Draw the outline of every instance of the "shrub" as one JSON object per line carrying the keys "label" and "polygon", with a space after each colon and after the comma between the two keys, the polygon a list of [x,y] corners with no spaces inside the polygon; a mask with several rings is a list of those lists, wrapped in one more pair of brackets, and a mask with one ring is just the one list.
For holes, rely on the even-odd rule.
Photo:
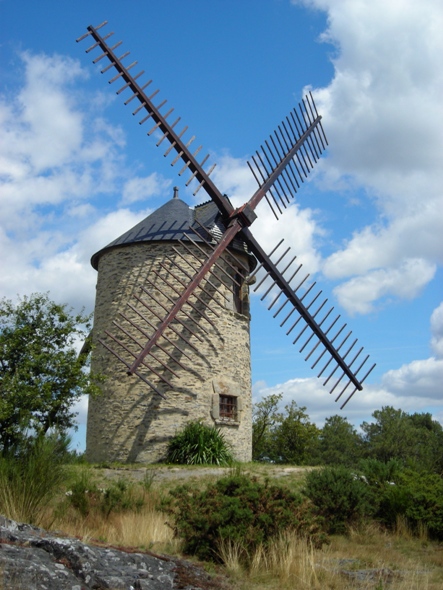
{"label": "shrub", "polygon": [[32,524],[40,524],[46,508],[52,501],[61,488],[65,478],[65,471],[62,461],[65,452],[64,441],[55,436],[49,437],[39,437],[28,444],[27,450],[18,455],[5,455],[0,458],[0,512],[11,519]]}
{"label": "shrub", "polygon": [[403,464],[399,459],[391,459],[386,462],[371,458],[362,460],[359,463],[359,469],[364,475],[368,484],[373,488],[384,488],[390,485],[396,481],[399,475],[404,469]]}
{"label": "shrub", "polygon": [[333,534],[346,532],[348,526],[357,522],[364,516],[371,514],[373,510],[372,505],[373,498],[369,486],[360,477],[346,467],[329,467],[312,471],[307,475],[304,493],[314,504],[318,512],[325,520],[328,533]]}
{"label": "shrub", "polygon": [[95,482],[91,479],[86,471],[83,471],[72,480],[70,489],[67,493],[67,497],[69,504],[75,508],[83,517],[87,517],[91,512],[98,511],[107,518],[113,512],[138,511],[144,506],[144,491],[142,485],[138,491],[135,484],[129,483],[122,479],[112,482],[105,488],[99,488]]}
{"label": "shrub", "polygon": [[247,562],[249,557],[258,547],[267,545],[269,541],[285,531],[290,531],[310,538],[317,546],[326,541],[326,536],[322,533],[320,520],[311,513],[310,505],[299,496],[282,487],[260,483],[254,478],[250,479],[242,474],[222,478],[202,491],[188,485],[180,486],[170,491],[170,496],[162,505],[162,509],[173,517],[174,521],[173,527],[175,536],[183,538],[185,552],[206,560],[221,561],[218,551],[219,544],[234,544],[242,548],[242,560]]}
{"label": "shrub", "polygon": [[411,470],[407,470],[400,474],[395,484],[386,488],[383,493],[377,515],[386,524],[394,526],[399,516],[404,516],[413,530],[418,533],[423,526],[427,529],[430,536],[438,540],[443,540],[443,480],[441,476],[431,473],[418,473]]}
{"label": "shrub", "polygon": [[201,421],[194,421],[188,423],[182,431],[176,434],[169,444],[168,448],[166,461],[169,463],[194,465],[201,464],[205,464],[226,465],[231,463],[233,459],[229,446],[222,432],[217,428],[203,424]]}

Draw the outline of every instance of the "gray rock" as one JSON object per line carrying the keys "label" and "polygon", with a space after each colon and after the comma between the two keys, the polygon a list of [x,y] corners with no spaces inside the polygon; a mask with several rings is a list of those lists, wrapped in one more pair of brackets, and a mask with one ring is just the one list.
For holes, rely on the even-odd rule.
{"label": "gray rock", "polygon": [[26,524],[20,524],[0,516],[0,587],[4,590],[164,590],[172,589],[195,590],[223,589],[227,587],[223,580],[211,578],[205,571],[186,561],[154,554],[128,551],[113,548],[85,544],[76,539],[60,536]]}

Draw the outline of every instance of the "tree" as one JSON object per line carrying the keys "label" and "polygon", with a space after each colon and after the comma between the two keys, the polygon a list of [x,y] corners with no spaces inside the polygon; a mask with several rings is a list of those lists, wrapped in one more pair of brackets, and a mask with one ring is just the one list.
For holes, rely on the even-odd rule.
{"label": "tree", "polygon": [[83,394],[98,392],[93,378],[85,371],[86,354],[77,354],[74,345],[80,339],[84,340],[90,329],[90,317],[81,314],[75,314],[65,306],[51,302],[46,294],[33,294],[20,300],[17,304],[5,299],[0,301],[0,452],[4,454],[22,448],[26,440],[44,435],[51,429],[56,429],[62,433],[73,427],[76,414],[72,410],[73,403]]}
{"label": "tree", "polygon": [[327,418],[319,436],[319,444],[320,462],[329,465],[344,465],[350,467],[356,465],[361,455],[361,449],[362,443],[361,438],[351,423],[345,418],[339,415],[334,415]]}
{"label": "tree", "polygon": [[415,413],[411,415],[401,410],[386,406],[372,414],[376,421],[370,423],[363,422],[361,426],[364,434],[365,455],[386,462],[392,459],[398,459],[415,469],[441,472],[443,465],[443,427],[428,413]]}
{"label": "tree", "polygon": [[406,460],[411,447],[413,434],[411,430],[408,414],[402,410],[394,408],[390,406],[385,406],[380,410],[373,411],[372,417],[376,420],[372,423],[362,422],[361,427],[364,434],[365,449],[367,456],[386,462],[394,458]]}
{"label": "tree", "polygon": [[309,463],[318,443],[319,430],[315,424],[311,423],[305,407],[299,407],[294,400],[289,405],[285,406],[285,412],[280,424],[274,429],[272,434],[273,444],[273,458],[277,461],[283,463],[289,463],[304,464]]}
{"label": "tree", "polygon": [[284,408],[284,412],[278,412],[278,406],[282,399],[283,393],[270,395],[254,406],[253,413],[253,460],[266,458],[279,463],[306,463],[310,461],[318,442],[319,429],[310,421],[305,407],[298,407],[294,400]]}
{"label": "tree", "polygon": [[276,410],[284,394],[280,393],[278,394],[272,394],[266,397],[260,402],[254,405],[252,421],[253,421],[252,454],[254,460],[258,460],[264,457],[269,457],[271,450],[271,434],[276,425],[282,421],[282,415]]}

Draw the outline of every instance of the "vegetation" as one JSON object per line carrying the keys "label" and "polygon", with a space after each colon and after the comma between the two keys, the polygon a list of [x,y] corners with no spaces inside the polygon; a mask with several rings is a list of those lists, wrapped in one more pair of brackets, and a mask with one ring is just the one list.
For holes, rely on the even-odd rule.
{"label": "vegetation", "polygon": [[90,330],[89,317],[73,313],[64,305],[59,305],[49,300],[47,295],[35,294],[24,298],[16,305],[6,299],[0,300],[0,453],[5,455],[16,452],[26,445],[29,438],[40,438],[55,428],[62,433],[75,426],[75,414],[72,410],[72,405],[82,394],[95,392],[96,388],[88,374],[84,371],[85,355],[78,355],[73,344],[80,338],[84,339]]}
{"label": "vegetation", "polygon": [[170,490],[170,497],[163,505],[163,509],[173,517],[173,527],[175,534],[183,540],[185,552],[205,560],[220,561],[219,546],[236,544],[240,548],[243,560],[248,563],[250,554],[260,546],[266,546],[282,532],[291,532],[310,539],[317,546],[321,546],[326,539],[318,519],[313,513],[312,508],[301,496],[292,493],[284,487],[272,485],[267,481],[261,483],[255,478],[251,478],[241,474],[235,474],[220,479],[215,483],[202,490],[186,485]]}
{"label": "vegetation", "polygon": [[397,460],[404,466],[419,472],[443,473],[443,426],[428,413],[419,413],[409,414],[388,405],[374,412],[372,422],[362,422],[360,434],[345,417],[335,415],[326,419],[324,426],[320,429],[311,423],[304,407],[298,407],[294,401],[285,407],[284,412],[278,411],[283,394],[272,394],[255,405],[253,416],[253,459],[278,463],[292,463],[300,465],[338,465],[357,468],[363,459],[374,459],[385,464],[392,460]]}
{"label": "vegetation", "polygon": [[[168,553],[190,555],[219,564],[229,576],[232,588],[287,588],[344,590],[356,587],[397,590],[436,590],[443,585],[443,473],[443,427],[428,413],[409,413],[387,406],[374,412],[372,422],[363,422],[359,431],[342,416],[331,416],[320,429],[311,422],[305,408],[293,402],[280,411],[281,394],[268,396],[255,406],[253,417],[253,456],[258,462],[210,477],[189,478],[183,487],[155,481],[155,471],[146,469],[142,481],[133,481],[127,476],[111,480],[104,478],[101,470],[85,464],[73,464],[66,432],[74,420],[72,404],[83,393],[96,391],[94,385],[84,371],[84,355],[77,359],[73,342],[88,331],[88,318],[73,315],[63,306],[56,305],[43,295],[33,295],[14,306],[8,301],[0,302],[0,513],[10,518],[60,530],[88,539]],[[170,444],[169,462],[184,465],[232,465],[232,454],[220,431],[193,421]],[[311,465],[304,472],[290,465]],[[363,580],[360,572],[369,572],[371,577]]]}
{"label": "vegetation", "polygon": [[365,516],[370,516],[372,512],[371,500],[372,496],[368,485],[359,477],[343,466],[335,466],[309,472],[306,478],[306,485],[304,492],[311,501],[320,515],[324,517],[326,531],[331,534],[341,534],[346,533],[350,526],[355,526],[361,523]]}
{"label": "vegetation", "polygon": [[191,421],[184,427],[182,431],[178,432],[170,442],[168,448],[166,461],[169,463],[193,465],[206,464],[223,465],[227,465],[233,462],[233,458],[228,444],[224,437],[223,433],[218,428],[204,424],[200,421]]}
{"label": "vegetation", "polygon": [[384,462],[394,459],[398,459],[405,465],[419,471],[432,471],[443,474],[443,429],[440,423],[432,419],[432,415],[428,413],[419,413],[409,414],[401,410],[386,406],[380,410],[376,410],[373,414],[374,421],[369,423],[363,422],[361,426],[364,456],[374,458]]}
{"label": "vegetation", "polygon": [[[352,588],[403,590],[438,590],[443,583],[443,557],[440,546],[430,540],[426,526],[417,526],[398,513],[392,525],[385,525],[377,515],[385,504],[369,501],[372,512],[363,519],[350,516],[342,534],[331,535],[329,544],[321,544],[329,525],[320,515],[321,507],[305,496],[289,490],[307,486],[306,474],[321,472],[321,469],[291,470],[274,465],[257,463],[234,468],[219,475],[204,476],[204,470],[187,467],[173,468],[187,474],[187,486],[179,486],[156,475],[161,471],[166,475],[172,468],[165,466],[132,471],[130,466],[118,466],[114,473],[118,479],[109,479],[109,472],[84,464],[67,465],[64,471],[64,486],[45,498],[45,510],[41,511],[40,525],[91,540],[119,546],[137,547],[161,553],[189,556],[186,538],[194,536],[197,549],[200,532],[206,541],[210,560],[219,562],[218,571],[229,575],[229,587],[239,590],[260,588],[268,590],[292,588],[310,589],[348,590]],[[396,478],[414,479],[411,471],[372,462],[366,470],[368,477],[360,482],[382,499],[385,493],[397,487],[376,479],[382,470]],[[420,512],[417,493],[409,506]],[[432,491],[438,480],[430,478],[425,487]],[[162,511],[169,502],[170,509],[168,517]],[[412,492],[420,480],[416,477],[411,486]],[[421,506],[429,506],[429,515],[436,513],[425,501]],[[274,517],[269,520],[261,518],[269,513]],[[365,571],[371,578],[361,581]],[[436,495],[433,509],[440,505]],[[132,478],[144,472],[142,480]],[[284,480],[276,477],[286,472]],[[232,527],[232,513],[237,520]],[[206,521],[210,528],[203,528]],[[247,526],[249,518],[253,526]]]}
{"label": "vegetation", "polygon": [[310,464],[310,459],[316,447],[319,434],[319,430],[314,424],[310,422],[305,407],[298,407],[295,401],[285,407],[285,412],[281,413],[277,411],[282,394],[274,394],[269,396],[255,406],[253,416],[253,459],[270,461],[278,463]]}
{"label": "vegetation", "polygon": [[28,443],[27,448],[19,454],[0,457],[0,514],[21,522],[25,522],[40,525],[48,506],[60,492],[66,480],[66,470],[64,464],[66,456],[66,440],[54,435],[50,437],[41,437]]}

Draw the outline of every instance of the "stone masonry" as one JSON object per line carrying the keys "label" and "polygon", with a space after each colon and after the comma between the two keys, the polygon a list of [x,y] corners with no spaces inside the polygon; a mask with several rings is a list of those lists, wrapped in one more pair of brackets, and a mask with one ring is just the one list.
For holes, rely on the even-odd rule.
{"label": "stone masonry", "polygon": [[[236,293],[235,285],[229,290],[215,279],[219,292],[207,283],[206,288],[213,291],[218,304],[212,302],[209,310],[201,301],[194,299],[196,306],[206,313],[213,326],[187,305],[188,316],[180,315],[184,325],[177,324],[175,328],[189,340],[188,345],[169,328],[165,335],[179,344],[183,354],[173,347],[167,339],[161,339],[161,345],[176,359],[177,363],[156,347],[155,354],[159,362],[149,359],[150,366],[168,378],[173,388],[166,386],[149,368],[142,367],[143,376],[155,385],[166,396],[164,400],[136,375],[127,376],[127,367],[100,343],[101,338],[129,363],[133,361],[130,351],[138,351],[132,337],[143,345],[159,320],[143,304],[144,299],[162,318],[171,304],[195,270],[195,259],[176,241],[152,241],[114,247],[101,254],[98,264],[98,277],[93,335],[94,341],[92,370],[104,375],[102,393],[89,401],[87,432],[87,459],[96,462],[109,461],[150,463],[163,460],[169,439],[190,420],[201,420],[206,424],[219,426],[232,446],[237,461],[251,460],[252,444],[250,345],[248,294],[246,284]],[[236,403],[236,418],[226,418],[220,411],[220,395],[228,397]],[[126,348],[120,346],[105,334],[106,330],[117,336]],[[248,266],[248,256],[235,253]],[[113,321],[124,327],[126,334],[114,325]],[[198,337],[192,336],[187,327],[197,333]],[[183,270],[178,270],[173,261],[177,262]],[[174,273],[166,272],[165,265]],[[208,297],[202,292],[201,300]],[[121,311],[130,321],[122,318]]]}

